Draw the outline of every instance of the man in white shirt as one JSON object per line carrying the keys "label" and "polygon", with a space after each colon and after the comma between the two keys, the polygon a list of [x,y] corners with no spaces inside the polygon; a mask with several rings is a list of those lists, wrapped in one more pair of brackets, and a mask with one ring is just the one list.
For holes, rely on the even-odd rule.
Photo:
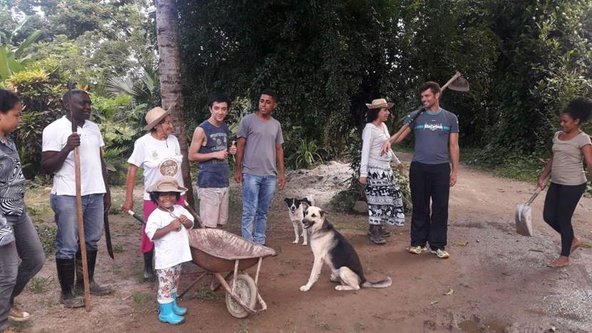
{"label": "man in white shirt", "polygon": [[[43,130],[42,143],[42,166],[47,173],[54,175],[50,202],[55,214],[55,220],[57,225],[56,246],[56,266],[62,291],[61,302],[67,307],[71,308],[84,306],[83,298],[74,293],[74,280],[78,265],[80,274],[82,264],[80,260],[76,198],[75,164],[73,151],[77,146],[80,155],[81,185],[83,218],[91,294],[104,295],[112,292],[109,287],[101,286],[93,280],[97,254],[98,242],[102,233],[104,213],[110,205],[110,197],[106,180],[105,166],[101,153],[104,143],[98,125],[88,120],[92,109],[89,95],[81,90],[71,90],[64,95],[63,103],[66,114],[50,124]],[[82,275],[78,274],[77,284],[82,285]],[[77,131],[72,133],[72,122],[76,125]]]}

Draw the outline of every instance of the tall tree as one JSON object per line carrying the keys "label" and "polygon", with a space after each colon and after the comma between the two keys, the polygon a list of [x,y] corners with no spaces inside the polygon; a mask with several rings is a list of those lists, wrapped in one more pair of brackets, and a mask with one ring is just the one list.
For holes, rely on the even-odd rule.
{"label": "tall tree", "polygon": [[[330,152],[329,159],[348,150],[355,154],[361,145],[359,138],[365,122],[366,103],[375,98],[385,96],[396,103],[394,118],[399,118],[418,105],[416,88],[424,81],[433,80],[443,83],[458,69],[470,79],[486,77],[495,59],[495,36],[490,33],[473,0],[427,1],[406,0],[282,1],[204,0],[179,2],[185,66],[184,78],[191,96],[187,95],[188,110],[203,110],[205,96],[212,90],[223,90],[238,97],[254,97],[263,87],[274,87],[280,96],[280,107],[275,115],[282,123],[286,140],[286,155],[293,154],[301,139],[312,140]],[[473,116],[474,105],[481,100],[483,90],[477,85],[468,95],[446,93],[444,104],[460,116],[461,126],[474,127],[479,118]]]}
{"label": "tall tree", "polygon": [[185,131],[182,109],[183,110],[184,102],[182,93],[181,70],[181,61],[178,43],[179,37],[178,27],[177,23],[179,19],[175,0],[156,0],[156,15],[157,41],[159,56],[159,66],[162,103],[165,108],[171,110],[171,115],[174,121],[178,133],[180,148],[184,158],[182,164],[182,173],[184,182],[188,188],[187,195],[188,202],[193,205],[194,201],[189,170],[187,138]]}

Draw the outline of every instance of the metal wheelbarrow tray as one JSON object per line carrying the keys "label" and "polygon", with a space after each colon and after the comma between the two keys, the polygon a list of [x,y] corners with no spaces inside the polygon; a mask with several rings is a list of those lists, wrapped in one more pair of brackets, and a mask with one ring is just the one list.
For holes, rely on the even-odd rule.
{"label": "metal wheelbarrow tray", "polygon": [[[184,294],[204,276],[211,272],[226,292],[226,303],[229,313],[236,318],[244,318],[251,314],[266,310],[267,306],[259,294],[257,285],[262,259],[266,257],[275,255],[275,251],[265,246],[256,244],[229,232],[219,229],[191,229],[189,233],[189,242],[193,262],[205,270],[180,296]],[[254,281],[244,270],[251,267],[258,264]],[[230,284],[226,281],[230,274],[225,277],[224,273],[233,272]],[[261,308],[256,309],[257,300]]]}

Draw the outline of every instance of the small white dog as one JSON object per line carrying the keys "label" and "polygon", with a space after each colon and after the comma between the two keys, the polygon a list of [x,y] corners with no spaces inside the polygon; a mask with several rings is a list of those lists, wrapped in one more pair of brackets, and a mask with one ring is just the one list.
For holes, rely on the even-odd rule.
{"label": "small white dog", "polygon": [[300,230],[302,230],[303,242],[303,246],[308,245],[308,234],[307,230],[303,227],[302,222],[304,215],[304,210],[310,206],[314,206],[314,199],[311,195],[301,199],[297,198],[285,198],[284,200],[289,208],[288,212],[290,220],[293,225],[295,238],[293,242],[294,244],[298,244],[300,239]]}
{"label": "small white dog", "polygon": [[367,288],[386,288],[392,285],[392,279],[388,277],[383,280],[375,282],[366,281],[361,263],[357,254],[353,247],[334,227],[326,218],[326,213],[318,207],[311,206],[305,210],[303,222],[304,228],[311,230],[311,247],[314,257],[314,261],[308,282],[304,285],[300,287],[300,291],[308,291],[319,278],[323,264],[326,263],[331,269],[330,281],[341,283],[334,288],[341,291],[346,290],[359,290],[360,287]]}

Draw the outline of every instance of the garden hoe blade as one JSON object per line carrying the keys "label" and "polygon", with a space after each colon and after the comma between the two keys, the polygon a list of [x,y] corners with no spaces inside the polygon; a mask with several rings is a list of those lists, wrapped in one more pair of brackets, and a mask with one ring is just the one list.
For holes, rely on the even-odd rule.
{"label": "garden hoe blade", "polygon": [[458,76],[454,81],[449,84],[448,88],[452,90],[461,92],[465,92],[469,91],[469,82],[461,75],[462,76]]}
{"label": "garden hoe blade", "polygon": [[442,87],[441,90],[443,91],[448,88],[452,90],[461,92],[465,92],[469,91],[469,83],[464,77],[463,78],[461,73],[457,71],[453,76],[453,77],[446,82]]}

